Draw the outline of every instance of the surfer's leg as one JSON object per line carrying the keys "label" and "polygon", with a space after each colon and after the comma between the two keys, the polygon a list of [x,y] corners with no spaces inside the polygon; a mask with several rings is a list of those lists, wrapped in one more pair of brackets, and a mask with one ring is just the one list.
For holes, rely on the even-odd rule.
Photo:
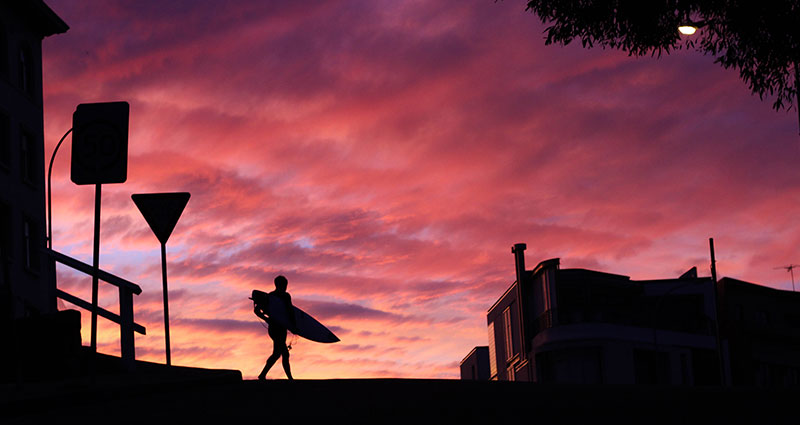
{"label": "surfer's leg", "polygon": [[[279,342],[273,339],[273,352],[268,359],[261,373],[259,374],[258,379],[262,380],[265,379],[266,375],[271,368],[274,364],[281,356],[282,352],[279,348],[280,347]],[[285,344],[284,349],[285,351]]]}
{"label": "surfer's leg", "polygon": [[261,380],[265,379],[268,372],[280,356],[279,354],[277,357],[273,354],[267,360],[267,361],[258,378]]}
{"label": "surfer's leg", "polygon": [[288,349],[284,346],[284,351],[282,355],[282,362],[283,368],[287,377],[289,380],[293,380],[293,379],[290,368],[289,357],[289,353]]}

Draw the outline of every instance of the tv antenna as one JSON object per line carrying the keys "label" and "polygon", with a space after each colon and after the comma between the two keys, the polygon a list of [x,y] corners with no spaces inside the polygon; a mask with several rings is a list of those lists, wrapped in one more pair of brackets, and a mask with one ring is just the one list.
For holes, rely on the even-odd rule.
{"label": "tv antenna", "polygon": [[796,268],[800,268],[800,265],[791,264],[786,266],[776,267],[773,269],[784,269],[790,273],[791,277],[792,285],[792,289],[794,293],[795,291],[795,287],[793,274],[793,270]]}

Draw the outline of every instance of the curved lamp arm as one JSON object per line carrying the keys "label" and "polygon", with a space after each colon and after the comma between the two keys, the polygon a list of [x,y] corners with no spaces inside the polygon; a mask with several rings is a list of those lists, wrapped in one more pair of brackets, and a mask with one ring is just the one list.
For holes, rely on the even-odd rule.
{"label": "curved lamp arm", "polygon": [[47,220],[48,224],[48,235],[47,233],[48,248],[52,250],[52,217],[51,184],[51,177],[54,160],[57,153],[60,147],[67,136],[71,133],[73,129],[71,127],[62,137],[55,148],[50,160],[49,164],[47,180],[47,200],[48,216]]}

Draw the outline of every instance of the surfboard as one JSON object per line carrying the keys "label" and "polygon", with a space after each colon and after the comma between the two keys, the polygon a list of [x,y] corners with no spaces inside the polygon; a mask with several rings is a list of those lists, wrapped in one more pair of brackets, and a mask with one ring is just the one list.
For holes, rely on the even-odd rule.
{"label": "surfboard", "polygon": [[340,341],[338,337],[313,317],[297,307],[292,305],[296,326],[293,330],[284,302],[279,298],[258,290],[253,290],[251,298],[255,303],[259,307],[270,317],[297,335],[315,342],[326,343],[332,343]]}

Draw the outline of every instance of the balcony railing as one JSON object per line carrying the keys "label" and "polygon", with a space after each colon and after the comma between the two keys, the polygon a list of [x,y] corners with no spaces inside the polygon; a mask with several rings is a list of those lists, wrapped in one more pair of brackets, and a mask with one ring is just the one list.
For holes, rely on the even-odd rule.
{"label": "balcony railing", "polygon": [[544,330],[551,328],[557,325],[564,325],[590,323],[614,324],[648,328],[656,327],[657,329],[708,335],[713,334],[713,320],[709,317],[701,314],[689,316],[673,317],[666,313],[654,323],[652,316],[649,312],[611,311],[600,309],[552,309],[546,311],[534,320],[533,327],[533,336]]}

